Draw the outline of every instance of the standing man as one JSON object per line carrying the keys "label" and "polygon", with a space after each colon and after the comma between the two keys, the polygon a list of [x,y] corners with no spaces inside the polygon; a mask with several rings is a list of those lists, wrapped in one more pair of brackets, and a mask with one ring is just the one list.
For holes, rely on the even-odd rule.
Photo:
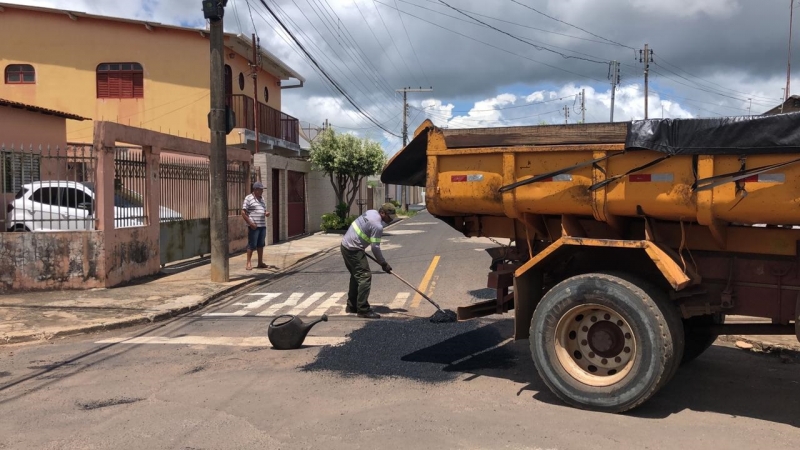
{"label": "standing man", "polygon": [[263,198],[263,192],[264,188],[262,182],[255,182],[252,187],[252,193],[245,198],[243,203],[241,215],[249,227],[248,234],[247,259],[246,270],[252,270],[252,266],[251,261],[253,250],[257,250],[258,261],[257,268],[265,268],[269,267],[263,261],[263,250],[265,245],[266,231],[266,219],[270,214],[266,209],[265,201]]}
{"label": "standing man", "polygon": [[365,250],[367,246],[371,246],[373,255],[385,272],[389,273],[392,269],[383,256],[380,247],[383,228],[383,223],[389,224],[397,218],[395,207],[392,203],[386,203],[378,210],[368,210],[354,221],[344,236],[341,245],[341,252],[346,266],[351,275],[349,285],[346,313],[357,313],[358,317],[372,319],[381,317],[371,309],[368,299],[371,287],[371,280],[372,276]]}

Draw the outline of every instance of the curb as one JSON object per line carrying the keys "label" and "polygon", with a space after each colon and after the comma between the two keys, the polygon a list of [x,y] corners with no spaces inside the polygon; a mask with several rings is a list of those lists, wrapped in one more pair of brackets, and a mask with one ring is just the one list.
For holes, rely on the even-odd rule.
{"label": "curb", "polygon": [[316,258],[326,256],[336,247],[331,247],[298,259],[294,264],[276,273],[267,280],[253,278],[236,285],[227,287],[210,295],[206,298],[192,305],[172,309],[155,314],[138,314],[131,317],[97,325],[81,326],[61,330],[51,333],[41,332],[0,337],[0,346],[37,341],[49,341],[54,339],[113,330],[143,324],[149,324],[158,322],[201,309],[232,293],[249,287],[255,284],[273,281],[281,278],[294,267]]}

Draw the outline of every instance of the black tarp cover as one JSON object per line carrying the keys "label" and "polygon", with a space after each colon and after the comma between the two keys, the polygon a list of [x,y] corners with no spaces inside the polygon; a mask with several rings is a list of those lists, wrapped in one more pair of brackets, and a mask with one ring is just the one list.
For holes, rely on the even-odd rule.
{"label": "black tarp cover", "polygon": [[766,116],[746,116],[705,119],[656,119],[632,121],[629,126],[626,141],[626,148],[633,149],[640,148],[654,150],[672,155],[736,155],[800,153],[800,112]]}

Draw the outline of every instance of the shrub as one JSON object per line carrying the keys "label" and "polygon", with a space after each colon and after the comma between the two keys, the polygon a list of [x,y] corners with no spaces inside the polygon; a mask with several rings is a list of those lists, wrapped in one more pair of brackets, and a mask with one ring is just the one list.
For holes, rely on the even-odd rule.
{"label": "shrub", "polygon": [[343,220],[347,218],[347,214],[349,211],[349,207],[346,203],[342,202],[337,205],[335,209],[335,214],[340,218]]}
{"label": "shrub", "polygon": [[335,213],[327,213],[322,215],[321,228],[323,231],[327,232],[331,230],[336,230],[341,229],[345,222]]}
{"label": "shrub", "polygon": [[354,221],[359,217],[356,215],[351,215],[347,217],[344,222],[344,228],[349,228],[353,221]]}

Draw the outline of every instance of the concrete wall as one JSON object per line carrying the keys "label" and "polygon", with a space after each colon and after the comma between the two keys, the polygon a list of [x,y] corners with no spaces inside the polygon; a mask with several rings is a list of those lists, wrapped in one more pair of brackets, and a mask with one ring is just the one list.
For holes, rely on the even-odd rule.
{"label": "concrete wall", "polygon": [[[6,39],[0,54],[0,71],[10,64],[32,64],[36,72],[36,84],[0,84],[0,98],[68,112],[96,120],[109,121],[199,140],[208,141],[207,115],[209,106],[209,47],[208,34],[202,37],[199,31],[178,30],[153,27],[151,31],[139,24],[80,17],[76,20],[59,11],[50,12],[30,11],[7,7],[0,14],[5,35],[13,37]],[[144,99],[98,99],[96,91],[96,68],[100,63],[137,62],[144,68]],[[245,90],[239,90],[238,74],[249,70],[245,57],[226,48],[225,63],[231,66],[233,74],[233,92],[253,96],[252,78],[245,76]],[[263,101],[263,86],[270,88],[269,105],[280,110],[281,95],[277,77],[261,70],[259,74],[259,100]],[[67,126],[69,142],[92,142],[92,127],[91,123],[70,121]]]}
{"label": "concrete wall", "polygon": [[[312,170],[310,162],[291,159],[271,154],[259,153],[254,156],[254,166],[260,168],[265,189],[264,195],[267,201],[268,211],[279,211],[280,217],[280,241],[288,238],[288,209],[287,205],[286,170],[306,173],[306,233],[314,233],[320,230],[321,214],[334,211],[336,199],[327,176]],[[279,170],[280,205],[272,205],[272,169]],[[274,244],[271,219],[268,223],[267,241],[269,245]]]}
{"label": "concrete wall", "polygon": [[54,289],[85,289],[105,286],[104,247],[104,233],[97,231],[74,231],[70,232],[24,233],[0,233],[0,292]]}

